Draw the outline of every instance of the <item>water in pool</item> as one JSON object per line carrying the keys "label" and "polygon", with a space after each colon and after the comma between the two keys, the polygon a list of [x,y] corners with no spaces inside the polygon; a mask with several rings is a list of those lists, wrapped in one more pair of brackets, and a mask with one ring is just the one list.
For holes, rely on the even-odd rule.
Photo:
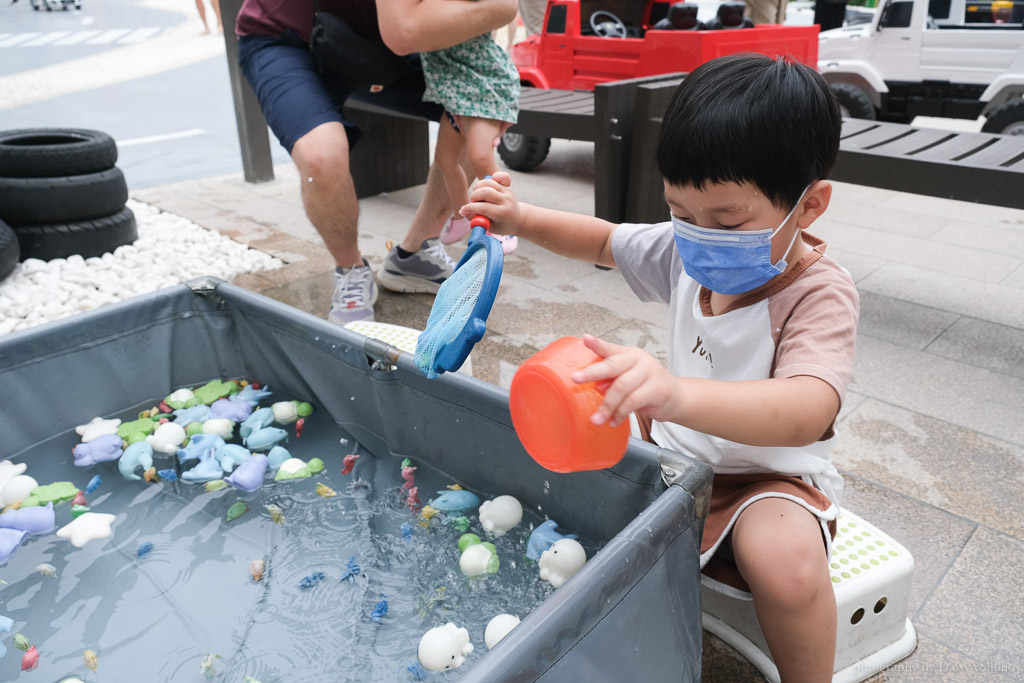
{"label": "water in pool", "polygon": [[[15,620],[14,630],[2,635],[9,652],[0,662],[0,680],[56,681],[73,673],[86,681],[206,681],[200,665],[206,655],[217,680],[241,682],[246,675],[260,682],[381,681],[415,680],[406,667],[416,662],[419,639],[430,628],[451,621],[468,629],[475,649],[461,669],[427,678],[455,680],[485,653],[484,628],[493,615],[509,613],[523,617],[555,590],[538,576],[537,563],[524,557],[530,530],[543,520],[526,509],[521,525],[494,541],[502,565],[497,574],[467,579],[459,570],[458,528],[436,516],[425,529],[407,506],[399,458],[376,458],[321,412],[313,412],[297,440],[290,425],[288,449],[300,459],[322,458],[327,469],[307,479],[276,482],[268,475],[263,486],[251,494],[229,488],[207,493],[201,483],[124,481],[114,461],[78,469],[69,453],[80,437],[72,431],[58,434],[16,457],[41,484],[69,480],[81,489],[97,473],[103,483],[86,498],[91,511],[117,514],[113,536],[76,547],[52,533],[28,538],[0,570],[0,613]],[[418,462],[414,478],[424,504],[453,482]],[[41,654],[37,670],[21,672],[22,652],[14,647],[13,634],[22,632]],[[58,528],[71,521],[70,501],[55,505]],[[98,653],[98,673],[87,670],[82,653],[88,649]],[[360,455],[351,474],[342,475],[343,457],[352,452]],[[249,566],[258,559],[267,565],[262,580],[254,582]],[[249,510],[227,523],[228,508],[241,500]],[[129,420],[150,405],[128,408],[118,417]],[[468,530],[486,537],[473,510]],[[35,569],[44,563],[54,566],[56,577],[47,577]],[[387,613],[375,620],[371,616],[383,598],[387,603]],[[284,523],[274,523],[267,505],[281,509]],[[319,482],[338,493],[324,498],[315,492]],[[502,493],[499,481],[492,492],[480,492],[482,501]],[[361,571],[346,580],[350,557]],[[156,461],[157,469],[174,467],[171,457]],[[588,558],[598,549],[583,539]],[[290,398],[276,394],[261,405]],[[401,531],[403,523],[412,526],[408,539]],[[140,544],[153,545],[140,556]]]}

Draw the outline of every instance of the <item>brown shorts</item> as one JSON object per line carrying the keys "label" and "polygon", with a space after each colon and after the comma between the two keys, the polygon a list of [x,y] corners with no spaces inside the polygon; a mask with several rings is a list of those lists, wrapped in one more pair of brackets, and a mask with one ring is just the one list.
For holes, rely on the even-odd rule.
{"label": "brown shorts", "polygon": [[[714,475],[709,514],[705,521],[701,547],[702,572],[706,577],[746,593],[750,592],[749,586],[740,574],[733,559],[729,535],[740,512],[755,499],[778,497],[788,499],[802,506],[826,525],[823,529],[823,549],[828,553],[828,542],[835,537],[838,511],[822,492],[797,477],[771,473],[763,474],[719,474]],[[641,438],[652,443],[650,432],[651,420],[637,414]],[[826,527],[831,538],[826,540],[824,536]]]}

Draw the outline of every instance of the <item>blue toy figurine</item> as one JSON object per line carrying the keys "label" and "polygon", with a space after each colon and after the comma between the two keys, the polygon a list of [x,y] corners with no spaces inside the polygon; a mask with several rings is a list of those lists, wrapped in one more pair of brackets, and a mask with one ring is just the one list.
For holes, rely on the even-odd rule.
{"label": "blue toy figurine", "polygon": [[223,438],[214,434],[197,434],[192,436],[187,445],[177,450],[179,462],[183,463],[189,460],[196,459],[202,459],[203,455],[214,452],[226,444]]}
{"label": "blue toy figurine", "polygon": [[529,540],[526,554],[528,558],[537,561],[543,552],[549,549],[555,542],[564,538],[569,539],[575,539],[578,537],[573,534],[563,535],[556,532],[557,524],[554,520],[547,520],[532,531]]}
{"label": "blue toy figurine", "polygon": [[272,427],[264,427],[264,428],[253,431],[244,440],[246,447],[253,451],[264,451],[281,442],[287,440],[288,433],[283,429]]}
{"label": "blue toy figurine", "polygon": [[360,568],[356,562],[354,555],[347,560],[346,573],[342,575],[341,580],[346,580],[350,582],[354,581],[356,576],[361,572]]}
{"label": "blue toy figurine", "polygon": [[157,473],[161,478],[167,481],[174,481],[178,480],[178,476],[177,472],[173,469],[165,469],[161,470],[158,470]]}
{"label": "blue toy figurine", "polygon": [[303,578],[300,582],[300,588],[305,589],[311,588],[318,584],[325,579],[325,572],[319,571]]}
{"label": "blue toy figurine", "polygon": [[194,482],[205,482],[223,478],[224,474],[223,470],[220,464],[214,457],[212,452],[208,452],[200,456],[200,462],[190,470],[184,472],[180,477],[184,480]]}
{"label": "blue toy figurine", "polygon": [[459,514],[471,510],[476,510],[480,505],[480,500],[478,496],[470,491],[462,490],[448,490],[437,492],[441,495],[427,503],[433,508],[442,512]]}
{"label": "blue toy figurine", "polygon": [[272,409],[268,407],[256,409],[242,423],[239,428],[239,433],[243,440],[247,438],[253,432],[269,426],[273,421],[273,413]]}
{"label": "blue toy figurine", "polygon": [[149,541],[145,541],[138,546],[137,552],[137,556],[141,557],[145,555],[150,552],[153,548],[153,543]]}
{"label": "blue toy figurine", "polygon": [[153,448],[148,442],[140,441],[130,445],[124,451],[118,462],[118,469],[122,476],[127,480],[137,481],[142,479],[139,475],[135,474],[135,470],[141,466],[143,470],[147,470],[153,466]]}
{"label": "blue toy figurine", "polygon": [[385,596],[381,594],[381,598],[375,606],[370,615],[371,619],[377,622],[380,622],[382,617],[388,613],[388,603]]}
{"label": "blue toy figurine", "polygon": [[89,494],[96,490],[102,483],[102,478],[98,475],[94,475],[90,480],[84,490],[84,494]]}
{"label": "blue toy figurine", "polygon": [[270,397],[272,393],[269,387],[265,386],[258,389],[254,388],[250,383],[235,394],[230,396],[229,400],[248,404],[253,409],[262,399]]}

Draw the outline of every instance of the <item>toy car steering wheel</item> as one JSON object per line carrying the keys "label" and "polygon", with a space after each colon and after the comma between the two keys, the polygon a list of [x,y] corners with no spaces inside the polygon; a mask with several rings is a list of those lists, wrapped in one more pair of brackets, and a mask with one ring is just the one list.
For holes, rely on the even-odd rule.
{"label": "toy car steering wheel", "polygon": [[[627,35],[626,26],[617,16],[608,11],[600,10],[591,14],[589,21],[592,30],[596,36],[603,37],[608,37],[625,38]],[[602,15],[611,20],[598,23],[597,18]]]}

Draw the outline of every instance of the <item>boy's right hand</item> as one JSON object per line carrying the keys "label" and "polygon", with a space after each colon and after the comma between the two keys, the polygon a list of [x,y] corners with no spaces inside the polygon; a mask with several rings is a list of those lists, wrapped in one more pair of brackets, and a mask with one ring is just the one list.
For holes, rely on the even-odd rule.
{"label": "boy's right hand", "polygon": [[483,215],[490,219],[492,232],[505,235],[515,235],[519,233],[525,218],[524,209],[518,202],[511,188],[511,178],[507,172],[497,172],[490,178],[479,180],[471,191],[470,202],[459,210],[460,215],[470,219],[475,215]]}

